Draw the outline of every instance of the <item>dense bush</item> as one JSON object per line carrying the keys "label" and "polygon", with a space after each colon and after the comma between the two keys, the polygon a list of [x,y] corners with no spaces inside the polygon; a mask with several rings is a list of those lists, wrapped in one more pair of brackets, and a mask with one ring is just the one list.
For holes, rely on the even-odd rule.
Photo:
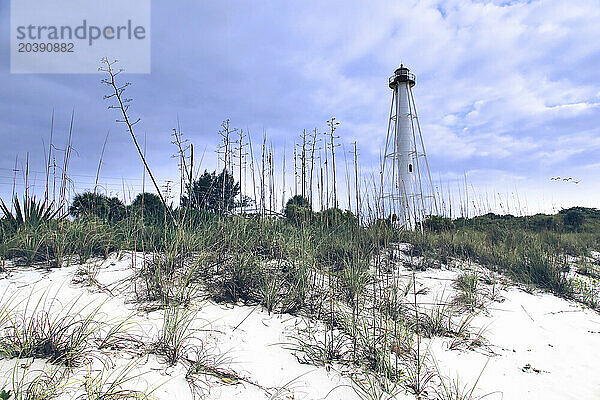
{"label": "dense bush", "polygon": [[452,220],[449,218],[438,216],[433,215],[427,216],[423,223],[423,230],[430,232],[436,232],[438,233],[446,231],[455,231],[455,226]]}
{"label": "dense bush", "polygon": [[130,206],[131,213],[137,217],[143,217],[144,221],[151,223],[162,223],[167,215],[167,211],[159,196],[152,193],[139,193]]}
{"label": "dense bush", "polygon": [[546,231],[551,230],[557,230],[559,227],[556,220],[553,216],[544,214],[536,214],[530,217],[527,217],[527,223],[529,228],[534,231],[538,232],[546,230]]}
{"label": "dense bush", "polygon": [[569,209],[562,213],[563,221],[564,226],[567,231],[576,232],[580,231],[584,223],[585,219],[584,214],[581,210],[575,209]]}
{"label": "dense bush", "polygon": [[356,226],[358,225],[358,220],[350,210],[343,211],[338,208],[331,208],[325,210],[321,212],[316,214],[316,220],[323,226],[327,228],[333,227],[341,225]]}
{"label": "dense bush", "polygon": [[114,197],[110,198],[103,194],[89,192],[85,192],[80,194],[76,194],[69,209],[69,214],[78,219],[92,216],[110,222],[116,222],[121,220],[125,217],[126,211],[126,207],[118,198]]}
{"label": "dense bush", "polygon": [[312,210],[311,206],[308,200],[304,197],[300,195],[296,195],[291,198],[286,204],[284,211],[284,215],[288,221],[294,224],[299,225],[309,222],[313,219],[314,214]]}

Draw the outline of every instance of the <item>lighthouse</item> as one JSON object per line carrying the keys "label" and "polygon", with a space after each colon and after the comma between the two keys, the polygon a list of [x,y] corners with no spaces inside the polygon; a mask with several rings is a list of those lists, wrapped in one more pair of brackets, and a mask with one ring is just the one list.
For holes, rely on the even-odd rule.
{"label": "lighthouse", "polygon": [[407,67],[401,64],[389,79],[388,85],[392,92],[392,97],[386,142],[381,171],[381,191],[382,209],[390,215],[395,215],[394,221],[402,228],[413,229],[419,227],[425,216],[433,213],[437,209],[423,140],[412,89],[416,84],[416,77]]}

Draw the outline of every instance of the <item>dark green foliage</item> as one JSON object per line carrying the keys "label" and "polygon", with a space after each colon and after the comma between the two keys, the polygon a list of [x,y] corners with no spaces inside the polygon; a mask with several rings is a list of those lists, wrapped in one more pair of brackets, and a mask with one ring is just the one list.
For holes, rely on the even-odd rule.
{"label": "dark green foliage", "polygon": [[546,230],[546,231],[553,230],[558,230],[558,225],[555,218],[553,216],[544,214],[536,214],[527,218],[528,227],[532,230],[538,232]]}
{"label": "dark green foliage", "polygon": [[242,301],[248,304],[257,304],[259,301],[259,291],[261,279],[260,269],[256,259],[246,254],[235,254],[231,257],[227,257],[220,266],[217,267],[212,281],[208,287],[211,292],[212,296],[216,301],[234,303]]}
{"label": "dark green foliage", "polygon": [[334,227],[339,225],[358,226],[358,220],[350,210],[343,211],[338,208],[331,208],[321,212],[317,214],[316,218],[321,224],[327,228]]}
{"label": "dark green foliage", "polygon": [[82,194],[76,194],[69,209],[69,214],[76,218],[82,218],[88,216],[96,216],[102,219],[104,219],[108,213],[108,206],[107,197],[102,194],[95,194],[91,192],[86,192]]}
{"label": "dark green foliage", "polygon": [[10,398],[12,394],[10,390],[8,391],[7,391],[4,389],[3,388],[0,392],[0,400],[6,400],[10,399]]}
{"label": "dark green foliage", "polygon": [[556,215],[538,214],[531,216],[516,217],[511,215],[499,215],[491,213],[471,218],[458,218],[453,221],[457,229],[468,228],[484,231],[489,230],[491,226],[505,230],[526,230],[536,232],[550,231],[563,232],[584,232],[595,233],[600,231],[600,210],[582,207],[573,207],[571,208],[562,210]]}
{"label": "dark green foliage", "polygon": [[111,197],[107,199],[108,207],[108,213],[107,218],[108,222],[114,222],[121,221],[126,215],[126,207],[120,199],[116,197]]}
{"label": "dark green foliage", "polygon": [[315,247],[315,260],[325,269],[331,271],[339,271],[345,268],[348,263],[353,264],[357,261],[356,258],[357,254],[356,247],[356,243],[341,235],[333,234],[321,236],[319,241]]}
{"label": "dark green foliage", "polygon": [[576,232],[580,231],[582,227],[585,220],[584,212],[582,210],[575,208],[565,210],[561,210],[561,214],[563,218],[563,225],[567,231]]}
{"label": "dark green foliage", "polygon": [[446,231],[455,231],[455,226],[452,220],[449,218],[433,215],[430,216],[427,216],[423,223],[423,228],[425,231],[438,233]]}
{"label": "dark green foliage", "polygon": [[214,172],[205,171],[200,177],[193,182],[191,186],[188,184],[186,188],[186,193],[181,199],[181,206],[201,210],[206,210],[218,213],[227,212],[240,205],[246,205],[246,201],[242,199],[241,203],[236,203],[235,199],[240,193],[240,185],[234,181],[233,175],[224,170],[218,175]]}
{"label": "dark green foliage", "polygon": [[24,196],[22,205],[15,195],[14,202],[14,215],[10,211],[9,207],[0,198],[0,210],[4,213],[2,225],[10,229],[15,230],[21,228],[32,229],[48,223],[54,218],[58,216],[60,211],[59,209],[53,210],[53,205],[47,202],[37,201],[35,197],[31,197]]}
{"label": "dark green foliage", "polygon": [[115,197],[110,198],[99,193],[86,192],[75,196],[69,209],[69,213],[74,217],[79,219],[92,216],[109,222],[116,222],[121,220],[125,217],[126,211],[126,207],[121,201],[121,200]]}
{"label": "dark green foliage", "polygon": [[311,206],[308,200],[304,197],[300,195],[296,195],[289,199],[285,207],[284,213],[287,220],[297,225],[300,225],[309,222],[313,219],[314,214],[312,210]]}
{"label": "dark green foliage", "polygon": [[164,205],[158,195],[146,192],[138,194],[130,206],[132,214],[138,217],[143,217],[144,221],[150,223],[161,223],[165,220],[167,213]]}

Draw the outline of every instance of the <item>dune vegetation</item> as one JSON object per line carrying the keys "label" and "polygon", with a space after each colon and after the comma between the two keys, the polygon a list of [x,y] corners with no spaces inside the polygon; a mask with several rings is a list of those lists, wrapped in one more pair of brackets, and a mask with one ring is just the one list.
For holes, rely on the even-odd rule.
{"label": "dune vegetation", "polygon": [[[154,357],[161,369],[178,369],[194,396],[210,396],[212,386],[244,384],[272,399],[292,398],[295,380],[276,387],[265,385],[235,369],[227,355],[210,349],[198,324],[204,304],[225,305],[271,316],[286,315],[302,321],[282,346],[301,364],[340,371],[357,399],[422,398],[473,399],[492,394],[493,390],[477,391],[479,376],[465,384],[442,371],[432,355],[431,338],[444,338],[448,350],[494,353],[483,328],[473,320],[502,299],[509,285],[531,292],[549,293],[585,308],[600,311],[600,210],[576,207],[550,215],[519,216],[487,214],[471,217],[428,216],[415,230],[399,229],[393,215],[387,215],[376,205],[376,192],[347,183],[350,200],[358,205],[351,210],[336,208],[337,199],[317,210],[312,205],[312,167],[302,165],[302,174],[311,174],[311,189],[290,198],[284,207],[277,207],[267,197],[273,193],[267,146],[263,143],[261,161],[252,159],[251,173],[259,175],[250,191],[242,186],[239,178],[251,172],[235,170],[233,135],[226,120],[223,131],[224,163],[215,171],[195,174],[190,148],[176,131],[174,143],[178,149],[185,191],[175,207],[160,194],[140,193],[130,205],[92,189],[68,199],[63,189],[53,194],[47,185],[43,197],[26,192],[0,203],[0,263],[6,276],[17,271],[76,271],[66,280],[85,296],[102,293],[106,300],[122,298],[132,314],[115,321],[100,303],[56,300],[48,291],[41,294],[7,287],[0,306],[0,359],[16,361],[0,396],[7,399],[83,398],[88,399],[161,398],[156,387],[139,388],[139,359]],[[152,172],[140,149],[117,78],[107,62],[108,101],[112,101],[135,145],[150,177]],[[452,271],[446,291],[430,293],[419,284],[420,274]],[[100,277],[110,262],[126,266],[126,277],[116,286]],[[140,333],[138,321],[141,317],[155,321],[156,333]],[[21,372],[17,364],[24,361],[44,363],[37,372]],[[130,361],[117,368],[109,367],[111,358],[127,353]],[[301,147],[304,154],[311,154],[310,140]],[[331,152],[335,148],[331,121]]]}

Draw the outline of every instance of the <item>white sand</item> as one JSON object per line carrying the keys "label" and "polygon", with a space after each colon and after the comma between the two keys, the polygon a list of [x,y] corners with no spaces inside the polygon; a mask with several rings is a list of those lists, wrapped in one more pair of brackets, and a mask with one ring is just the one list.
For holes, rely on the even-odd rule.
{"label": "white sand", "polygon": [[[529,293],[512,285],[507,288],[496,287],[504,301],[488,303],[487,310],[476,316],[471,325],[484,328],[488,347],[471,350],[447,350],[450,338],[434,338],[423,342],[445,377],[459,378],[462,385],[473,384],[487,363],[475,391],[477,395],[489,394],[488,399],[600,399],[600,314],[575,303],[544,293]],[[335,369],[300,364],[287,345],[303,320],[290,315],[268,315],[262,308],[236,305],[218,305],[208,301],[197,305],[198,311],[193,327],[199,329],[195,335],[197,344],[202,344],[207,353],[226,360],[219,365],[224,369],[233,371],[248,381],[232,385],[216,377],[206,378],[205,395],[210,399],[267,399],[271,397],[283,399],[360,399],[351,386],[351,378]],[[64,305],[76,299],[78,305],[102,304],[101,317],[115,322],[134,313],[133,321],[139,326],[136,330],[148,344],[155,339],[162,322],[162,311],[143,312],[137,309],[130,283],[132,258],[111,256],[107,261],[98,262],[97,287],[72,283],[79,265],[48,271],[19,267],[7,263],[8,272],[0,273],[0,287],[4,301],[11,298],[14,305],[19,303],[33,292],[34,296],[57,296]],[[185,370],[181,364],[169,368],[155,356],[140,356],[131,350],[106,352],[105,356],[116,371],[136,361],[136,371],[144,375],[123,385],[128,388],[154,389],[153,396],[158,399],[192,399],[193,395],[185,378]],[[417,296],[420,303],[453,296],[452,281],[461,271],[457,268],[440,270],[432,269],[417,273],[418,288],[429,288],[426,294]],[[45,362],[28,360],[0,360],[0,385],[10,382],[16,362],[18,371],[38,370],[48,366]],[[96,359],[90,366],[82,367],[70,376],[63,399],[72,398],[81,391],[81,378],[90,370],[100,369],[103,365]]]}

